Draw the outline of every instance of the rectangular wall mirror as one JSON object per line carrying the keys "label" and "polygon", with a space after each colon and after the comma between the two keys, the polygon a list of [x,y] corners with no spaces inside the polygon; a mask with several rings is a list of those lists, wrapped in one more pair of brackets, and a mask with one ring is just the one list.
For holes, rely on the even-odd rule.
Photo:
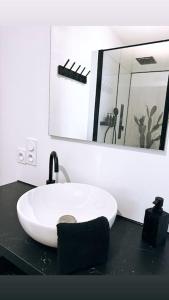
{"label": "rectangular wall mirror", "polygon": [[[56,28],[52,31],[51,38],[51,60],[50,83],[50,101],[49,134],[55,136],[97,142],[99,143],[112,144],[159,150],[165,150],[165,144],[169,109],[169,40],[124,47],[101,50],[91,53],[92,63],[83,60],[78,53],[59,53],[59,42],[64,42],[66,50],[66,41],[59,40]],[[79,64],[86,64],[91,69],[91,73],[87,79],[87,84],[73,80],[58,74],[58,65],[63,65],[68,58],[72,58],[72,62],[79,58]],[[69,97],[73,89],[74,91],[74,97]],[[71,63],[66,68],[71,69]],[[61,90],[65,92],[61,96]],[[71,31],[68,36],[71,38]],[[78,65],[73,70],[77,69]]]}

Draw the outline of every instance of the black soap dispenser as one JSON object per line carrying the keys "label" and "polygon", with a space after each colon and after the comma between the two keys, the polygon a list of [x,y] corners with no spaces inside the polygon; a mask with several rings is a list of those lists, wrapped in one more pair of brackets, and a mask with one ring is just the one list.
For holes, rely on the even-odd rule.
{"label": "black soap dispenser", "polygon": [[165,243],[167,235],[167,231],[169,222],[169,214],[163,210],[162,206],[163,206],[164,199],[160,197],[156,197],[154,202],[152,203],[156,205],[152,208],[146,209],[145,213],[143,229],[142,234],[142,239],[147,242],[151,245],[155,247],[162,245]]}

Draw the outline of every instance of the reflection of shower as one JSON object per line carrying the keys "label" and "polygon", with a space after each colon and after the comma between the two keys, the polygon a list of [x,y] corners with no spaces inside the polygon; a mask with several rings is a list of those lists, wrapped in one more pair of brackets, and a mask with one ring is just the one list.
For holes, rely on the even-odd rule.
{"label": "reflection of shower", "polygon": [[104,143],[105,143],[108,131],[111,129],[109,128],[113,128],[112,143],[112,144],[115,143],[116,145],[116,138],[117,134],[116,131],[117,117],[118,113],[118,109],[116,106],[113,110],[113,113],[107,113],[107,115],[105,119],[103,120],[105,121],[100,122],[100,125],[104,126],[108,126],[108,127],[105,132],[104,139]]}
{"label": "reflection of shower", "polygon": [[[125,145],[131,147],[137,147],[151,149],[164,150],[169,110],[169,70],[168,65],[165,65],[165,60],[163,60],[163,56],[155,55],[157,44],[151,42],[143,44],[126,47],[122,47],[102,50],[99,50],[98,57],[97,77],[96,88],[93,129],[93,141],[103,142],[107,144],[112,144]],[[150,49],[153,53],[148,53]],[[165,42],[164,47],[165,50]]]}

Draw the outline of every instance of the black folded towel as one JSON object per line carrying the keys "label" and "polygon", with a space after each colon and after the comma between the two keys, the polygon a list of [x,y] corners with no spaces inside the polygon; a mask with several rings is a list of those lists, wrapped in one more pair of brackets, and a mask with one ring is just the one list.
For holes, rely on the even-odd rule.
{"label": "black folded towel", "polygon": [[58,262],[60,274],[69,274],[74,272],[80,270],[86,269],[106,262],[107,258],[109,242],[110,230],[109,224],[107,218],[102,216],[90,221],[79,223],[61,223],[57,224],[58,242]]}

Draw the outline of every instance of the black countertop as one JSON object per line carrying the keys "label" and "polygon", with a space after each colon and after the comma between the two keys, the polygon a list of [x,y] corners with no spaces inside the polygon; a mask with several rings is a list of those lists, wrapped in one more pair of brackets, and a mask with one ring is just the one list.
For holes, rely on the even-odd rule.
{"label": "black countertop", "polygon": [[[44,275],[58,275],[57,260],[57,249],[51,248],[43,245],[30,238],[23,230],[18,220],[16,209],[16,204],[20,196],[27,191],[35,187],[34,186],[18,181],[0,187],[0,270],[1,268],[1,261],[9,262],[13,264],[14,268],[19,268],[21,274],[26,274],[31,275],[35,274]],[[124,275],[136,275],[169,274],[169,236],[168,234],[166,245],[160,248],[154,248],[146,244],[141,241],[142,227],[141,225],[119,216],[117,216],[114,224],[111,230],[111,236],[108,260],[106,265],[100,265],[85,271],[73,273],[79,275],[99,274]],[[17,271],[13,273],[17,275]]]}

